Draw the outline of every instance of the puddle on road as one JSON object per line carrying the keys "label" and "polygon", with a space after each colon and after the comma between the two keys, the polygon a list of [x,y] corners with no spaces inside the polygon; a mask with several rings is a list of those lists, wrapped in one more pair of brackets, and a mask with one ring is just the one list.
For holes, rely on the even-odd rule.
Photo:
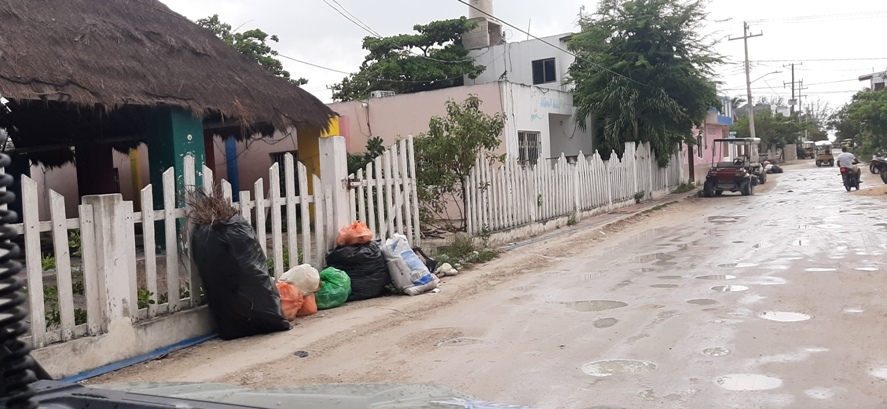
{"label": "puddle on road", "polygon": [[735,240],[737,241],[732,241],[732,243],[736,244],[740,244],[745,242],[741,240]]}
{"label": "puddle on road", "polygon": [[585,274],[582,276],[582,280],[585,281],[590,281],[601,277],[604,276],[604,272],[598,272],[594,273]]}
{"label": "puddle on road", "polygon": [[881,368],[876,368],[872,369],[869,373],[873,376],[879,378],[883,380],[887,380],[887,367],[879,367]]}
{"label": "puddle on road", "polygon": [[728,263],[726,264],[722,264],[718,265],[718,267],[725,268],[748,268],[757,266],[759,264],[753,263]]}
{"label": "puddle on road", "polygon": [[719,303],[715,300],[711,299],[691,299],[686,302],[692,304],[697,305],[713,305]]}
{"label": "puddle on road", "polygon": [[808,272],[829,272],[836,271],[836,269],[832,268],[808,268],[804,270]]}
{"label": "puddle on road", "polygon": [[613,326],[618,323],[618,320],[614,318],[603,318],[597,320],[593,322],[594,327],[599,328],[608,328]]}
{"label": "puddle on road", "polygon": [[665,276],[660,276],[657,278],[662,279],[670,280],[673,279],[681,279],[682,277],[683,276],[673,275],[663,275]]}
{"label": "puddle on road", "polygon": [[776,389],[782,385],[782,379],[756,374],[732,374],[720,377],[715,381],[719,386],[725,389],[735,391],[752,391]]}
{"label": "puddle on road", "polygon": [[526,292],[532,290],[536,288],[536,286],[532,285],[525,285],[523,286],[518,286],[510,289],[510,290],[515,291],[522,292]]}
{"label": "puddle on road", "polygon": [[667,261],[675,258],[676,257],[665,253],[654,253],[656,254],[651,254],[635,257],[632,261],[636,262],[645,263],[655,261]]}
{"label": "puddle on road", "polygon": [[864,311],[864,309],[858,308],[846,308],[842,310],[844,313],[853,314],[863,313]]}
{"label": "puddle on road", "polygon": [[642,273],[658,271],[654,268],[637,268],[639,269],[635,269],[629,270],[633,272],[638,272]]}
{"label": "puddle on road", "polygon": [[433,345],[436,347],[445,346],[458,346],[478,344],[483,342],[482,340],[470,338],[465,338],[462,337],[458,338],[454,338],[441,340]]}
{"label": "puddle on road", "polygon": [[818,224],[814,226],[820,228],[825,229],[842,229],[844,226],[836,224]]}
{"label": "puddle on road", "polygon": [[696,278],[698,279],[713,280],[731,280],[736,279],[736,275],[706,275],[702,276],[697,276]]}
{"label": "puddle on road", "polygon": [[585,374],[597,377],[607,377],[615,375],[630,374],[637,374],[650,372],[656,369],[657,365],[651,362],[636,360],[608,360],[589,363],[583,365],[582,370]]}
{"label": "puddle on road", "polygon": [[651,285],[651,287],[656,288],[675,288],[679,286],[676,284],[654,284],[656,285]]}
{"label": "puddle on road", "polygon": [[720,347],[713,347],[711,348],[707,348],[702,350],[703,354],[713,357],[720,357],[724,356],[729,355],[730,351],[726,348]]}
{"label": "puddle on road", "polygon": [[741,216],[709,216],[707,220],[711,223],[720,225],[734,223],[738,222]]}
{"label": "puddle on road", "polygon": [[601,300],[585,300],[581,301],[558,302],[572,309],[583,312],[595,312],[624,307],[629,305],[627,303],[619,301]]}
{"label": "puddle on road", "polygon": [[760,313],[760,317],[769,320],[779,322],[797,322],[809,320],[811,316],[807,314],[794,312],[787,312],[769,311],[761,314]]}
{"label": "puddle on road", "polygon": [[737,285],[723,285],[721,286],[715,286],[711,288],[713,291],[720,292],[737,292],[749,290],[747,286]]}
{"label": "puddle on road", "polygon": [[788,282],[784,279],[779,277],[767,276],[761,276],[750,281],[746,280],[747,283],[753,285],[782,285]]}
{"label": "puddle on road", "polygon": [[832,398],[835,394],[835,392],[828,388],[816,387],[818,388],[813,388],[805,390],[804,393],[810,398],[823,400]]}

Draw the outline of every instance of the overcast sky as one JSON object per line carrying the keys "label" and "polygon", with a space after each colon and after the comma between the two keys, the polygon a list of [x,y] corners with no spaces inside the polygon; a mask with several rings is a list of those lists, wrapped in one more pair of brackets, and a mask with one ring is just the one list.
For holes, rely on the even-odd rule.
{"label": "overcast sky", "polygon": [[[780,96],[788,99],[792,91],[782,83],[791,81],[791,70],[782,66],[796,62],[795,80],[803,79],[810,102],[820,99],[836,107],[847,102],[852,94],[866,84],[857,81],[858,76],[887,69],[887,49],[884,45],[887,22],[887,4],[880,0],[849,0],[816,2],[796,0],[712,0],[708,7],[712,17],[707,29],[716,38],[742,35],[742,21],[749,20],[753,33],[763,32],[763,36],[749,39],[749,53],[754,65],[751,75],[752,81],[774,71],[781,71],[753,82],[753,96]],[[243,29],[260,28],[281,38],[276,47],[281,54],[332,69],[348,72],[356,71],[365,55],[360,42],[368,33],[343,17],[322,0],[302,0],[287,2],[275,0],[161,0],[175,11],[193,20],[217,13],[221,19]],[[412,32],[412,25],[466,15],[469,7],[455,0],[325,0],[334,6],[340,6],[384,36]],[[495,0],[493,13],[502,20],[525,29],[539,37],[575,31],[577,15],[581,6],[593,11],[598,2],[583,0]],[[745,97],[742,41],[727,41],[726,37],[717,49],[732,62],[720,68],[721,94]],[[343,74],[283,59],[284,66],[294,76],[310,79],[304,88],[325,102],[331,102],[331,92],[325,87],[342,80]],[[508,28],[505,35],[511,42],[525,40],[527,36]]]}

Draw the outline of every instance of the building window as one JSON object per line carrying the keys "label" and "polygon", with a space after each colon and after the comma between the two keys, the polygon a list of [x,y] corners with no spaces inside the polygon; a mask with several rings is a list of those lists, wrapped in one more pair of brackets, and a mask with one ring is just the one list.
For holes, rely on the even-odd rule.
{"label": "building window", "polygon": [[555,58],[551,58],[549,59],[537,60],[532,62],[533,78],[533,83],[534,85],[554,82],[557,81]]}
{"label": "building window", "polygon": [[518,140],[519,152],[518,159],[522,165],[536,166],[540,154],[541,146],[540,132],[520,131],[518,133]]}
{"label": "building window", "polygon": [[[287,193],[286,190],[285,167],[285,154],[288,153],[292,154],[294,161],[298,161],[298,151],[294,150],[295,151],[287,151],[270,153],[271,162],[278,164],[279,181],[281,197],[286,197]],[[294,177],[296,196],[299,190],[298,166],[294,166]]]}

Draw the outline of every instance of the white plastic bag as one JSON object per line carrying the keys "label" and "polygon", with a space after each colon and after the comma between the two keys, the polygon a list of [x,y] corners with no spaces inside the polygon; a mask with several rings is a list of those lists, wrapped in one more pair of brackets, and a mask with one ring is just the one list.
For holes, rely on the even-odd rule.
{"label": "white plastic bag", "polygon": [[427,268],[413,251],[410,247],[406,237],[396,233],[392,238],[388,239],[383,247],[383,253],[385,257],[392,280],[398,289],[409,295],[417,295],[437,287],[437,283]]}
{"label": "white plastic bag", "polygon": [[320,286],[320,276],[317,270],[309,264],[302,264],[292,268],[280,276],[278,281],[288,283],[293,285],[303,292],[303,294],[307,296],[318,291]]}

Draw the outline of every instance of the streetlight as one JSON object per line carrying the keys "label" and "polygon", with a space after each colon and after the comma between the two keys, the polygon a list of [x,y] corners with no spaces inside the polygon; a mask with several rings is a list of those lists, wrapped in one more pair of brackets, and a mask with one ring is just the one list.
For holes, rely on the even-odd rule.
{"label": "streetlight", "polygon": [[756,136],[754,118],[754,104],[752,99],[751,90],[751,84],[767,76],[772,74],[781,73],[781,71],[775,71],[766,74],[748,83],[748,97],[749,113],[749,117],[750,137],[755,138]]}

